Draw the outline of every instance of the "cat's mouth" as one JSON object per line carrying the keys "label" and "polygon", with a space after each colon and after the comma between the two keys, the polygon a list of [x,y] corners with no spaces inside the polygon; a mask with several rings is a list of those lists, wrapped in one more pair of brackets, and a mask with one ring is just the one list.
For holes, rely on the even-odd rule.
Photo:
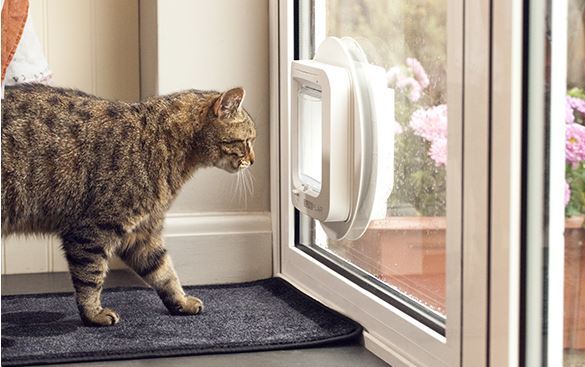
{"label": "cat's mouth", "polygon": [[250,167],[251,166],[251,162],[247,160],[237,160],[233,161],[225,161],[224,162],[220,167],[224,166],[223,167],[223,169],[231,173],[236,173],[244,170]]}
{"label": "cat's mouth", "polygon": [[238,169],[241,170],[245,169],[251,166],[251,162],[246,160],[241,160],[239,164]]}

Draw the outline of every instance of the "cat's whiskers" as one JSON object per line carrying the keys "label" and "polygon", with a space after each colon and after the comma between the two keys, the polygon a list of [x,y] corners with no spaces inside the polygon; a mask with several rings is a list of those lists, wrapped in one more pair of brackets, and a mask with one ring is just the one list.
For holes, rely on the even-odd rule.
{"label": "cat's whiskers", "polygon": [[245,169],[240,171],[241,177],[242,175],[243,191],[244,203],[244,207],[247,208],[248,194],[248,183],[246,177],[246,171]]}
{"label": "cat's whiskers", "polygon": [[242,170],[241,172],[242,178],[243,188],[244,206],[247,210],[248,194],[248,187],[245,174],[246,170]]}
{"label": "cat's whiskers", "polygon": [[243,199],[245,202],[244,184],[243,179],[241,173],[241,171],[238,171],[237,174],[237,194],[238,202],[241,202]]}
{"label": "cat's whiskers", "polygon": [[244,177],[246,178],[247,182],[247,186],[250,196],[253,196],[254,194],[254,179],[252,174],[249,169],[246,169],[244,172]]}
{"label": "cat's whiskers", "polygon": [[245,192],[245,184],[244,179],[242,175],[242,171],[237,171],[236,174],[235,188],[233,191],[234,198],[237,197],[238,202],[242,202],[242,198],[244,201],[246,207],[247,205],[247,200]]}
{"label": "cat's whiskers", "polygon": [[244,207],[248,208],[248,197],[250,193],[250,186],[247,179],[248,170],[246,169],[244,170],[242,170],[242,181],[244,184]]}
{"label": "cat's whiskers", "polygon": [[232,181],[232,200],[236,200],[237,198],[239,201],[239,194],[238,196],[239,188],[239,183],[240,179],[239,175],[236,174],[236,178],[235,181]]}
{"label": "cat's whiskers", "polygon": [[253,197],[254,193],[254,185],[255,181],[253,176],[249,169],[239,170],[236,174],[236,190],[234,190],[234,194],[237,194],[239,201],[244,203],[244,207],[247,208],[248,202],[248,197]]}

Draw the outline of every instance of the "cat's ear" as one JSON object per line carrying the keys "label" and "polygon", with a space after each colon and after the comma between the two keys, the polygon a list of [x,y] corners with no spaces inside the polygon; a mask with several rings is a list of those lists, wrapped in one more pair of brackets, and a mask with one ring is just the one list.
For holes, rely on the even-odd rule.
{"label": "cat's ear", "polygon": [[229,90],[225,92],[215,101],[213,106],[213,110],[216,116],[220,118],[232,115],[236,113],[241,107],[245,94],[244,88],[238,87]]}

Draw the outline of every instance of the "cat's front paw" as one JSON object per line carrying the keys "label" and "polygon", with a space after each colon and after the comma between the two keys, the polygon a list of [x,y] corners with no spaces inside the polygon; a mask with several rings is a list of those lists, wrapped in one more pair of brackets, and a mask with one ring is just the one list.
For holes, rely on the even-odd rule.
{"label": "cat's front paw", "polygon": [[202,301],[198,298],[190,296],[185,296],[180,302],[169,308],[169,312],[174,315],[194,315],[199,313],[203,311],[204,306]]}
{"label": "cat's front paw", "polygon": [[114,325],[119,322],[120,318],[118,314],[113,310],[109,308],[103,308],[100,312],[92,315],[87,315],[89,314],[82,315],[82,320],[86,326],[109,326]]}

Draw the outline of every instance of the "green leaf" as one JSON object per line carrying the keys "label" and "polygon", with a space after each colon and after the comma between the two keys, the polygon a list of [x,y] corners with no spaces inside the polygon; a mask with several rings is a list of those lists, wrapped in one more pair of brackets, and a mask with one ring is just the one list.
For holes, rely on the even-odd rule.
{"label": "green leaf", "polygon": [[575,87],[570,90],[569,90],[567,94],[572,97],[583,99],[585,99],[585,92],[583,89]]}

